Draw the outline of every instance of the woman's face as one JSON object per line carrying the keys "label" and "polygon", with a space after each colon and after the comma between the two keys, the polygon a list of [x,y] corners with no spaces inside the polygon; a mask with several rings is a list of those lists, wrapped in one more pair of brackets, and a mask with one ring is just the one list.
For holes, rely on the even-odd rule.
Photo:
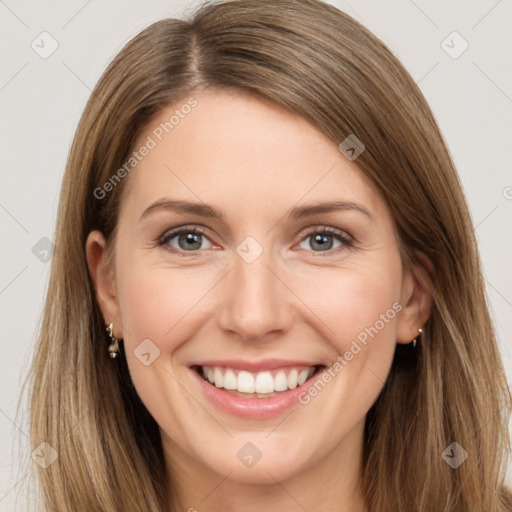
{"label": "woman's face", "polygon": [[[301,118],[263,100],[227,92],[205,91],[192,93],[198,105],[183,109],[186,99],[161,112],[140,135],[133,150],[148,147],[127,179],[119,217],[112,282],[100,271],[95,280],[106,323],[114,322],[115,336],[124,338],[125,353],[133,382],[145,406],[159,424],[170,463],[192,465],[241,482],[270,482],[286,479],[327,461],[359,460],[365,416],[384,386],[397,342],[410,343],[421,326],[418,285],[412,274],[403,269],[389,209],[376,189],[334,143]],[[102,236],[93,231],[88,242],[88,254],[102,254]],[[99,269],[105,269],[105,258],[98,257]]]}

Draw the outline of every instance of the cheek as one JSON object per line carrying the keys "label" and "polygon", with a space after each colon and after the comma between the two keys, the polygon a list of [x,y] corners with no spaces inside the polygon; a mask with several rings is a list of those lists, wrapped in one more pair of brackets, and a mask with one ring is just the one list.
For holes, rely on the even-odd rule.
{"label": "cheek", "polygon": [[296,281],[301,286],[296,288],[297,293],[310,310],[315,313],[323,326],[322,330],[338,352],[342,353],[349,349],[352,341],[358,339],[364,344],[365,339],[389,339],[395,342],[396,318],[401,306],[398,302],[400,298],[400,267],[393,262],[388,265],[369,265],[364,269],[342,269],[316,273],[308,278]]}
{"label": "cheek", "polygon": [[172,352],[178,344],[193,336],[193,331],[187,332],[187,326],[194,322],[201,310],[203,301],[216,282],[213,275],[197,269],[193,271],[176,268],[151,267],[141,262],[127,262],[118,269],[118,294],[123,323],[126,327],[127,332],[124,338],[125,346],[133,350],[145,339],[151,339],[162,352]]}
{"label": "cheek", "polygon": [[402,308],[400,302],[401,266],[390,260],[389,265],[368,265],[363,271],[345,270],[338,272],[329,272],[322,277],[319,272],[314,280],[304,281],[299,292],[313,312],[317,313],[318,317],[315,322],[315,328],[323,333],[333,349],[330,366],[323,382],[313,386],[299,398],[302,404],[312,404],[319,411],[333,411],[330,421],[323,416],[311,419],[315,431],[325,431],[325,438],[334,441],[346,435],[357,422],[362,420],[382,390],[390,370],[396,346],[396,327],[398,315]]}
{"label": "cheek", "polygon": [[201,322],[209,290],[213,289],[218,277],[197,269],[193,271],[159,266],[151,266],[143,258],[136,262],[134,257],[130,262],[127,258],[118,269],[118,297],[123,323],[127,327],[124,336],[124,346],[131,378],[140,397],[159,425],[165,425],[177,435],[186,437],[186,430],[179,421],[169,426],[169,417],[180,418],[180,411],[193,410],[194,406],[188,394],[184,392],[173,376],[181,380],[175,373],[175,368],[179,367],[179,348],[194,337]]}

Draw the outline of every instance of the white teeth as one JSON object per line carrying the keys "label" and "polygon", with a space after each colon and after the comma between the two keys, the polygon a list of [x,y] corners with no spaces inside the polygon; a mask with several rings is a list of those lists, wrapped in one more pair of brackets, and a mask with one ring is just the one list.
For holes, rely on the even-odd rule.
{"label": "white teeth", "polygon": [[240,371],[238,375],[237,383],[237,387],[238,391],[243,392],[250,393],[254,393],[255,389],[255,381],[253,376],[250,372],[244,371]]}
{"label": "white teeth", "polygon": [[308,370],[306,369],[307,370],[303,370],[299,373],[298,378],[297,384],[300,386],[301,385],[307,380],[308,376]]}
{"label": "white teeth", "polygon": [[295,368],[289,374],[287,378],[287,382],[289,389],[293,389],[297,387],[298,372]]}
{"label": "white teeth", "polygon": [[261,372],[257,374],[255,382],[255,391],[262,394],[274,392],[274,380],[270,372]]}
{"label": "white teeth", "polygon": [[224,383],[223,381],[224,386],[223,387],[228,390],[233,390],[237,389],[237,377],[236,377],[234,372],[233,371],[228,369],[224,375]]}
{"label": "white teeth", "polygon": [[223,381],[224,381],[222,373],[220,369],[221,368],[215,367],[214,370],[213,374],[214,376],[214,380],[215,386],[219,388],[222,387],[223,387]]}
{"label": "white teeth", "polygon": [[288,389],[287,379],[286,375],[284,371],[280,370],[276,375],[274,379],[274,385],[275,391],[284,391]]}
{"label": "white teeth", "polygon": [[235,394],[242,393],[252,394],[260,398],[266,398],[274,396],[278,392],[283,392],[301,385],[313,375],[315,367],[301,367],[281,369],[274,371],[265,371],[254,373],[246,371],[220,367],[202,367],[201,372],[204,378],[217,388],[223,388],[231,391]]}

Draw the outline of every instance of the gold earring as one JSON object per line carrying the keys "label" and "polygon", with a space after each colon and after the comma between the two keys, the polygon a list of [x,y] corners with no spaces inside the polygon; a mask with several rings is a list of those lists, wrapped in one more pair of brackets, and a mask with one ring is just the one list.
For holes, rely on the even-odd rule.
{"label": "gold earring", "polygon": [[419,337],[422,333],[423,331],[420,327],[418,330],[419,334],[418,335],[412,342],[413,347],[416,348],[417,342],[417,337]]}
{"label": "gold earring", "polygon": [[119,354],[119,348],[118,341],[115,337],[113,333],[113,323],[112,323],[106,327],[106,330],[110,340],[110,344],[108,348],[108,351],[111,358],[116,358]]}

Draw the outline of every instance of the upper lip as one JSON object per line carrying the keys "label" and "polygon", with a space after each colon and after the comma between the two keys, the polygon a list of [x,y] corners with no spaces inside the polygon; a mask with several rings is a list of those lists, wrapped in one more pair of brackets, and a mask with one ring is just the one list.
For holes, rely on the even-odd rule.
{"label": "upper lip", "polygon": [[207,360],[196,362],[190,366],[224,367],[256,372],[288,367],[313,366],[319,366],[322,364],[309,361],[272,358],[254,361],[246,360],[236,360],[232,359],[228,360]]}

